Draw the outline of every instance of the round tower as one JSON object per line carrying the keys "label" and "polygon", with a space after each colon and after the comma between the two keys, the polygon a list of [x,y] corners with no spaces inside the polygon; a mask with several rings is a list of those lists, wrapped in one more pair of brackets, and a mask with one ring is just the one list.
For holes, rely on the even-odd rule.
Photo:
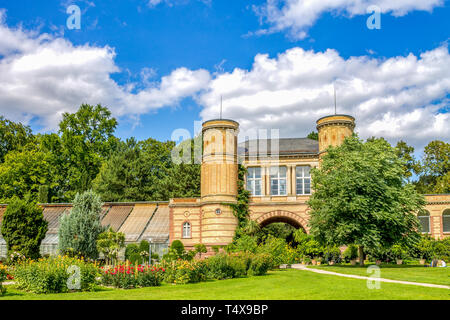
{"label": "round tower", "polygon": [[210,120],[203,123],[202,131],[203,137],[203,155],[201,169],[201,190],[202,212],[202,243],[208,246],[219,245],[225,245],[231,242],[235,234],[237,222],[229,205],[237,202],[237,189],[238,173],[237,150],[237,137],[239,129],[239,124],[232,120],[220,119],[218,120]]}
{"label": "round tower", "polygon": [[317,120],[317,127],[319,139],[319,158],[326,152],[326,149],[330,146],[337,146],[342,144],[345,138],[352,135],[355,127],[355,118],[351,116],[347,115],[330,115],[321,118]]}

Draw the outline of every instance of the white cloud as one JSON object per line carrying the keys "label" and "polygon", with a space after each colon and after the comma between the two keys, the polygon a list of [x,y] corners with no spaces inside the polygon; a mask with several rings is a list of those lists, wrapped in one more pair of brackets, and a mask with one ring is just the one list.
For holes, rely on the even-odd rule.
{"label": "white cloud", "polygon": [[[169,6],[180,5],[186,4],[191,0],[149,0],[148,2],[148,6],[151,8],[153,8],[159,5],[160,4],[164,3]],[[206,5],[211,5],[212,1],[213,0],[196,0],[202,2]]]}
{"label": "white cloud", "polygon": [[135,117],[166,106],[176,106],[182,98],[193,96],[210,82],[210,73],[205,70],[190,70],[181,67],[161,78],[159,82],[149,82],[148,80],[152,74],[151,68],[143,68],[142,73],[144,81],[121,86],[112,79],[111,75],[121,71],[115,63],[115,50],[109,47],[83,46],[76,46],[64,39],[50,34],[40,34],[19,28],[9,28],[5,23],[5,12],[0,10],[0,113],[13,120],[26,122],[33,118],[38,118],[47,130],[56,128],[63,112],[75,112],[81,103],[95,104],[100,103],[110,108],[116,116],[128,116]]}
{"label": "white cloud", "polygon": [[[392,142],[403,139],[419,148],[432,139],[450,140],[450,122],[448,110],[448,95],[450,91],[450,56],[446,45],[421,54],[419,58],[413,55],[394,57],[383,60],[365,56],[344,59],[334,49],[323,52],[306,51],[300,48],[292,48],[272,59],[267,54],[257,54],[251,70],[235,69],[231,72],[221,74],[212,80],[207,90],[199,98],[199,103],[204,106],[201,116],[204,120],[218,117],[219,112],[220,96],[223,95],[223,117],[239,120],[243,132],[253,129],[270,128],[280,129],[280,137],[303,137],[315,129],[315,122],[319,117],[334,113],[333,81],[337,85],[337,112],[355,116],[357,123],[357,130],[362,137],[383,136]],[[448,113],[439,112],[446,108]]]}
{"label": "white cloud", "polygon": [[389,13],[395,16],[403,16],[412,11],[432,11],[433,8],[443,5],[444,0],[266,0],[265,4],[261,6],[254,6],[254,10],[260,18],[271,26],[267,29],[263,29],[254,33],[258,35],[283,31],[288,31],[289,35],[296,39],[301,39],[307,36],[307,30],[319,19],[321,15],[328,12],[337,15],[352,17],[356,15],[363,15],[367,14],[367,8],[373,5],[377,6],[381,9],[381,13]]}

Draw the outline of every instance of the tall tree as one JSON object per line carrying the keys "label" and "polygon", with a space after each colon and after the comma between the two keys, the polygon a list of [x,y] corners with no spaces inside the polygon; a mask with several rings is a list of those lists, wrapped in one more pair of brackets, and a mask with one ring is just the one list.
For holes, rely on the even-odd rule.
{"label": "tall tree", "polygon": [[51,153],[42,151],[38,145],[31,143],[19,150],[11,151],[6,155],[5,160],[0,166],[0,201],[7,203],[14,197],[24,198],[28,194],[32,200],[37,200],[40,188],[45,185],[51,190],[57,187],[57,182],[54,181],[55,169],[53,165],[53,156]]}
{"label": "tall tree", "polygon": [[420,225],[415,214],[424,210],[425,200],[423,196],[417,193],[412,185],[405,183],[404,161],[398,158],[396,151],[383,139],[372,139],[364,144],[356,135],[346,139],[342,145],[334,148],[329,148],[327,154],[323,157],[320,169],[312,169],[312,180],[314,192],[308,202],[311,208],[310,231],[321,242],[328,245],[344,245],[355,244],[359,246],[360,260],[362,265],[364,248],[371,249],[378,247],[387,248],[396,243],[413,243],[419,239],[418,229]]}
{"label": "tall tree", "polygon": [[424,150],[424,154],[421,165],[422,173],[419,179],[416,183],[416,186],[419,191],[423,193],[450,193],[450,144],[436,140],[429,143]]}
{"label": "tall tree", "polygon": [[22,125],[21,123],[16,123],[6,119],[2,116],[0,116],[0,163],[2,163],[7,153],[11,151],[19,149],[27,144],[32,141],[33,137],[32,132],[30,127]]}
{"label": "tall tree", "polygon": [[317,140],[318,142],[318,132],[314,131],[313,131],[307,135],[307,138],[314,140]]}
{"label": "tall tree", "polygon": [[4,215],[1,228],[1,232],[7,244],[8,257],[14,252],[18,252],[28,258],[35,259],[40,257],[40,245],[46,234],[48,226],[43,216],[43,209],[36,206],[35,202],[31,201],[28,199],[21,199],[14,197],[8,206]]}
{"label": "tall tree", "polygon": [[405,164],[404,165],[404,175],[409,182],[410,178],[414,175],[412,174],[418,174],[420,171],[420,164],[415,160],[414,153],[414,147],[407,145],[405,141],[400,140],[397,144],[395,148],[396,153],[399,158],[404,160]]}
{"label": "tall tree", "polygon": [[96,259],[98,255],[97,241],[98,237],[104,230],[100,221],[100,216],[102,209],[102,203],[99,196],[92,191],[87,191],[82,194],[77,194],[73,202],[73,207],[70,214],[64,214],[60,219],[60,227],[58,231],[59,237],[59,250],[63,253],[72,253],[79,254],[86,258]]}
{"label": "tall tree", "polygon": [[76,113],[72,114],[67,113],[63,114],[63,119],[59,126],[59,132],[61,136],[62,148],[65,159],[67,159],[67,185],[71,187],[66,191],[67,198],[71,199],[78,192],[82,192],[88,190],[99,171],[102,163],[117,146],[118,141],[113,134],[117,125],[117,120],[111,116],[111,112],[106,108],[100,105],[94,106],[83,104]]}

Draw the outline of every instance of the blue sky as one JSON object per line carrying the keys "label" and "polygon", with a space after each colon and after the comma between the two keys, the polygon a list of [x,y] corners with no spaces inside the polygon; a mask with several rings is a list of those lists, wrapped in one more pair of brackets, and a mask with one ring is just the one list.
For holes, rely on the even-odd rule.
{"label": "blue sky", "polygon": [[[179,128],[193,129],[193,121],[205,120],[218,114],[218,96],[224,95],[224,116],[237,119],[246,131],[252,128],[280,128],[280,136],[303,136],[314,129],[314,119],[333,111],[330,88],[335,81],[338,89],[338,109],[356,116],[362,136],[382,135],[394,142],[402,138],[418,148],[433,139],[450,140],[448,109],[450,78],[448,44],[450,25],[450,7],[448,2],[436,0],[401,0],[392,8],[386,5],[386,1],[371,1],[381,5],[381,29],[367,29],[366,22],[368,16],[364,7],[356,8],[351,0],[336,1],[341,5],[315,8],[314,14],[303,10],[303,0],[271,1],[261,0],[244,1],[232,0],[179,0],[163,1],[136,0],[122,1],[0,0],[0,6],[3,10],[3,32],[9,36],[0,41],[0,61],[17,82],[15,94],[9,97],[10,90],[1,93],[0,113],[15,120],[30,123],[35,130],[55,130],[61,112],[74,111],[83,102],[92,104],[101,103],[111,108],[119,120],[118,135],[123,138],[135,136],[139,139],[151,137],[162,140],[170,139],[173,130]],[[90,75],[87,85],[78,71],[68,70],[68,75],[60,75],[48,60],[45,64],[51,69],[26,75],[30,69],[16,73],[15,63],[26,56],[37,55],[32,63],[40,65],[39,54],[50,42],[56,56],[71,50],[81,57],[85,47],[94,63],[77,69],[90,74],[97,64],[103,71]],[[81,12],[81,30],[68,30],[66,8],[72,4],[79,5]],[[55,83],[73,83],[77,94],[58,89],[54,96],[35,84],[44,83],[51,89],[50,75]],[[176,70],[191,83],[195,83],[191,89],[181,89],[172,79]],[[28,48],[16,43],[22,36],[31,41]],[[74,67],[66,53],[64,68]],[[105,59],[106,48],[113,48],[114,54]],[[267,14],[270,4],[278,8],[271,14]],[[37,40],[47,33],[51,40]],[[311,71],[303,73],[311,65],[318,66]],[[37,100],[40,105],[39,110],[32,106]],[[64,45],[57,44],[58,39],[66,40]],[[368,97],[362,97],[366,91],[374,94]],[[230,90],[230,83],[239,84]],[[132,83],[133,88],[123,89]],[[26,101],[22,96],[33,97]],[[152,94],[144,95],[153,88]]]}

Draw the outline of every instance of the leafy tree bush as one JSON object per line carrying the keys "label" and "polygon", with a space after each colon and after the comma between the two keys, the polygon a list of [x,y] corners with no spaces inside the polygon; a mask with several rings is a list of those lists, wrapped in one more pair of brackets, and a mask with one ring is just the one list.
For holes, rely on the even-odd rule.
{"label": "leafy tree bush", "polygon": [[125,259],[129,261],[132,265],[137,264],[143,264],[142,257],[140,254],[140,250],[138,245],[134,243],[133,243],[126,245],[125,255]]}
{"label": "leafy tree bush", "polygon": [[91,263],[86,262],[80,259],[65,257],[52,257],[36,261],[28,260],[17,265],[14,274],[16,283],[19,289],[38,294],[59,293],[64,293],[71,290],[68,285],[71,278],[70,267],[76,266],[80,272],[79,290],[76,281],[72,282],[74,290],[88,291],[92,291],[95,287],[98,270],[97,266]]}
{"label": "leafy tree bush", "polygon": [[349,262],[351,260],[355,260],[358,256],[358,249],[356,245],[350,244],[345,250],[343,254],[343,258],[344,258],[346,262]]}
{"label": "leafy tree bush", "polygon": [[28,258],[35,259],[40,258],[40,245],[46,234],[48,227],[48,223],[44,220],[42,207],[41,209],[33,202],[26,200],[22,200],[15,197],[6,209],[1,226],[1,232],[7,244],[8,257],[15,254],[22,255]]}
{"label": "leafy tree bush", "polygon": [[198,254],[200,259],[201,259],[201,255],[204,253],[207,253],[207,249],[205,245],[203,244],[197,244],[193,247],[195,248],[195,253]]}
{"label": "leafy tree bush", "polygon": [[256,237],[245,234],[240,237],[236,239],[228,246],[227,251],[234,252],[247,252],[256,253],[258,246]]}
{"label": "leafy tree bush", "polygon": [[172,242],[171,247],[171,248],[173,251],[177,256],[177,258],[183,258],[186,252],[183,244],[180,240],[176,240]]}
{"label": "leafy tree bush", "polygon": [[312,186],[315,191],[308,202],[311,208],[310,231],[322,244],[339,246],[349,244],[355,244],[359,246],[360,264],[363,264],[364,249],[371,249],[379,247],[388,248],[397,243],[404,243],[410,247],[420,239],[417,231],[420,225],[416,214],[424,210],[425,200],[423,196],[417,193],[413,185],[405,183],[405,161],[398,157],[396,149],[392,148],[385,139],[371,139],[364,143],[355,135],[346,139],[341,146],[328,148],[326,154],[322,159],[321,169],[312,169]]}
{"label": "leafy tree bush", "polygon": [[124,247],[125,238],[124,234],[120,232],[116,232],[110,227],[108,230],[100,234],[99,234],[97,242],[97,248],[99,252],[103,254],[106,260],[107,264],[114,264],[118,259],[118,254],[120,250]]}
{"label": "leafy tree bush", "polygon": [[104,230],[101,224],[100,217],[102,209],[102,203],[99,196],[92,191],[87,191],[82,194],[77,194],[74,199],[73,206],[70,214],[65,214],[60,218],[59,239],[59,248],[60,252],[74,252],[84,257],[92,259],[96,259],[98,255],[97,240],[99,236]]}

